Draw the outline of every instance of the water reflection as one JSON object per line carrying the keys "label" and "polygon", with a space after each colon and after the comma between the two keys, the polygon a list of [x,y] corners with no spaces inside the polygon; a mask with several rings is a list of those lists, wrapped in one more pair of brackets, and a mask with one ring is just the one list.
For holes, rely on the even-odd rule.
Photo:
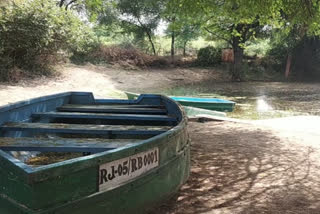
{"label": "water reflection", "polygon": [[265,112],[272,111],[273,109],[273,107],[266,102],[266,96],[260,96],[262,97],[258,97],[256,105],[256,110],[259,112]]}

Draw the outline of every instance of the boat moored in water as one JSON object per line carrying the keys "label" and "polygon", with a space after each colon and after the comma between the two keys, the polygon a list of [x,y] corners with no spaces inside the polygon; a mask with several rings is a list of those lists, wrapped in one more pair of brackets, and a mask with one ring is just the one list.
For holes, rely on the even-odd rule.
{"label": "boat moored in water", "polygon": [[146,207],[151,207],[176,192],[189,176],[190,160],[190,153],[189,140],[186,127],[187,122],[181,106],[171,99],[160,95],[141,95],[137,100],[95,99],[92,93],[86,92],[68,92],[34,99],[4,106],[0,110],[0,214],[29,213],[72,213],[77,214],[98,213],[142,213]]}
{"label": "boat moored in water", "polygon": [[[232,101],[222,99],[214,98],[193,97],[186,97],[168,96],[172,99],[184,106],[194,107],[197,108],[210,110],[224,112],[232,112],[234,109],[236,103]],[[135,99],[139,97],[139,94],[134,93],[130,92],[125,92],[126,96],[127,94],[128,99]]]}

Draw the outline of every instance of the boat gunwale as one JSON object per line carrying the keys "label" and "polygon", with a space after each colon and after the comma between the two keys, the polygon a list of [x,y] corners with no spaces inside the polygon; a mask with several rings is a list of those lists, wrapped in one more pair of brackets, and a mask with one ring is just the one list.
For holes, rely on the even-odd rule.
{"label": "boat gunwale", "polygon": [[43,96],[29,99],[16,102],[7,104],[2,106],[0,106],[0,113],[6,112],[11,110],[21,108],[28,105],[33,104],[39,103],[45,101],[51,100],[56,98],[65,97],[66,97],[77,94],[82,95],[87,95],[91,92],[80,92],[71,91],[67,92],[59,93],[56,94]]}
{"label": "boat gunwale", "polygon": [[[116,149],[103,152],[86,156],[63,161],[34,168],[11,156],[0,149],[0,160],[4,160],[11,165],[15,165],[14,169],[19,175],[23,175],[20,178],[25,182],[29,184],[49,179],[58,176],[49,172],[52,170],[59,170],[59,175],[64,175],[76,172],[88,168],[96,166],[122,158],[124,153],[128,156],[133,155],[146,150],[155,146],[160,146],[159,141],[161,141],[167,137],[170,138],[182,132],[186,127],[187,121],[182,106],[172,99],[162,95],[141,94],[138,99],[132,100],[126,100],[106,99],[111,102],[116,101],[131,104],[136,104],[145,98],[159,96],[160,99],[168,101],[175,104],[180,111],[182,115],[181,121],[175,126],[163,133],[147,139],[133,145],[129,145],[117,148]],[[57,98],[66,97],[74,95],[89,95],[94,99],[92,92],[75,92],[71,91],[52,95],[39,97],[6,105],[0,108],[0,112],[4,112],[23,107],[32,104],[38,103]],[[102,100],[101,98],[96,100]],[[74,166],[71,169],[70,166]]]}
{"label": "boat gunwale", "polygon": [[[173,99],[178,102],[187,102],[204,103],[208,103],[212,104],[210,103],[219,104],[235,104],[235,102],[231,101],[218,98],[210,98],[206,97],[206,98],[193,97],[177,96],[167,96],[172,99]],[[223,102],[211,101],[201,101],[201,99],[207,99],[220,100]],[[191,100],[187,100],[188,98],[195,99],[199,99],[199,101]],[[179,99],[182,98],[182,100]],[[184,99],[185,97],[185,101]],[[178,100],[175,100],[176,99]]]}

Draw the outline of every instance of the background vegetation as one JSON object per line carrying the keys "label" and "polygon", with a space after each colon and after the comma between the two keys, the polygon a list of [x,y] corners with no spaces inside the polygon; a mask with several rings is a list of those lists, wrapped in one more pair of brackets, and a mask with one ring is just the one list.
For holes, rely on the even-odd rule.
{"label": "background vegetation", "polygon": [[[301,80],[307,79],[314,80],[319,78],[320,48],[319,36],[320,30],[320,1],[303,0],[285,1],[287,0],[271,1],[226,0],[228,1],[212,0],[207,1],[195,0],[59,0],[54,1],[40,0],[7,0],[0,3],[0,81],[17,81],[24,76],[48,75],[53,73],[55,64],[71,60],[76,63],[99,63],[118,64],[129,69],[143,68],[153,66],[160,67],[173,66],[203,66],[207,67],[222,66],[229,71],[232,81],[255,80],[263,80],[282,77]],[[234,60],[227,63],[221,61],[224,49],[232,49]]]}

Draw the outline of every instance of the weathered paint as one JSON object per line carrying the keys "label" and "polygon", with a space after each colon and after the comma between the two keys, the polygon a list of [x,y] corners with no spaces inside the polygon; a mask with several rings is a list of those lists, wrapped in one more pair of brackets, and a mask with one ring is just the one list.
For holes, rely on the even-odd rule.
{"label": "weathered paint", "polygon": [[[177,126],[153,137],[111,150],[44,166],[32,168],[15,159],[0,150],[0,187],[1,191],[0,198],[0,213],[8,213],[12,214],[19,213],[107,213],[140,213],[145,206],[154,204],[176,191],[188,177],[189,171],[189,148],[185,117],[181,109],[174,101],[158,95],[142,95],[136,101],[116,100],[94,100],[91,93],[77,93],[71,92],[50,97],[50,106],[46,106],[46,99],[31,101],[20,106],[18,110],[13,107],[6,107],[10,114],[21,115],[13,120],[2,120],[2,123],[9,122],[28,121],[28,117],[37,112],[51,111],[60,106],[67,104],[100,105],[152,105],[165,106],[168,116],[175,116],[178,122]],[[145,172],[117,188],[104,192],[99,192],[99,166],[154,149],[159,149],[159,165]],[[17,137],[17,131],[2,129],[1,134],[10,137]],[[28,114],[14,112],[22,110],[27,110]],[[19,136],[28,136],[28,132],[21,132]],[[86,101],[82,100],[85,96]]]}

